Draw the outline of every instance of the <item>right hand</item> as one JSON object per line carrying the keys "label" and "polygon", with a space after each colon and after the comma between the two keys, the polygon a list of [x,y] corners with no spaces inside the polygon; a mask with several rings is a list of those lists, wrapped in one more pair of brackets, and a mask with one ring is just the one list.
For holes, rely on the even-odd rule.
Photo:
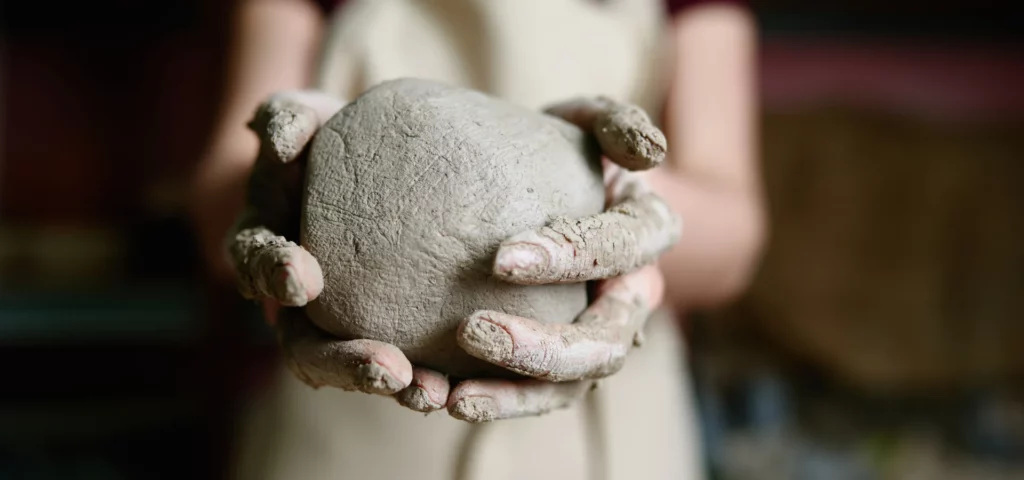
{"label": "right hand", "polygon": [[400,404],[420,412],[436,411],[446,406],[449,390],[448,378],[438,372],[413,366],[396,346],[373,340],[340,340],[317,328],[301,308],[318,296],[323,288],[322,272],[315,258],[300,246],[282,235],[295,235],[300,194],[309,142],[318,128],[343,105],[336,99],[317,92],[300,91],[279,93],[260,106],[250,126],[260,139],[259,153],[251,174],[245,212],[231,232],[229,246],[239,289],[244,296],[263,303],[267,322],[275,329],[287,367],[302,381],[313,388],[330,387],[373,394],[394,396]]}

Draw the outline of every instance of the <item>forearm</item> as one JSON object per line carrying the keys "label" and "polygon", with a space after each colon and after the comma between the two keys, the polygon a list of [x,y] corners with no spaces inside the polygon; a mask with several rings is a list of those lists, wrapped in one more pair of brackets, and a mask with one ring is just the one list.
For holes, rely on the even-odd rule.
{"label": "forearm", "polygon": [[309,80],[322,28],[321,14],[307,0],[247,0],[240,3],[236,14],[230,56],[219,115],[208,146],[198,166],[193,181],[192,212],[208,266],[221,278],[225,278],[230,270],[222,248],[223,237],[243,208],[247,181],[259,147],[258,138],[245,127],[259,103],[276,91],[306,87]]}
{"label": "forearm", "polygon": [[648,180],[655,191],[665,199],[683,219],[682,236],[679,242],[661,258],[660,264],[666,279],[666,303],[678,309],[688,309],[714,307],[730,300],[743,292],[755,271],[767,233],[763,204],[757,195],[748,191],[727,191],[712,183],[704,183],[680,176],[664,175],[651,175]]}
{"label": "forearm", "polygon": [[653,186],[683,218],[683,239],[661,260],[666,278],[666,300],[683,309],[715,306],[731,299],[744,290],[754,270],[766,235],[766,230],[757,155],[755,80],[756,27],[753,19],[744,8],[725,4],[708,4],[687,9],[676,18],[673,27],[676,62],[674,79],[667,106],[666,133],[669,149],[666,173],[648,175]]}

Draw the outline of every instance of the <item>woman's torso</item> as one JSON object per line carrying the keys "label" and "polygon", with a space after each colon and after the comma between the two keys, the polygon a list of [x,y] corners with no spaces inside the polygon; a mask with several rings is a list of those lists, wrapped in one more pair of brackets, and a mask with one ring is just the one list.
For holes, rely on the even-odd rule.
{"label": "woman's torso", "polygon": [[[662,313],[648,325],[648,340],[619,373],[605,381],[588,402],[539,417],[505,421],[475,428],[447,417],[443,411],[426,416],[400,408],[392,399],[330,389],[311,390],[282,369],[276,387],[255,403],[241,436],[238,478],[391,478],[448,479],[464,465],[464,478],[535,478],[584,479],[592,462],[601,463],[609,479],[693,479],[699,477],[698,439],[687,386],[681,339],[674,320]],[[578,0],[349,0],[333,17],[315,86],[348,101],[370,86],[388,79],[411,76],[426,77],[478,89],[532,108],[579,95],[602,94],[627,99],[650,108],[660,104],[664,10],[660,0],[622,0],[600,4]]]}
{"label": "woman's torso", "polygon": [[331,11],[330,24],[315,85],[348,101],[375,83],[399,77],[424,77],[473,88],[533,108],[580,95],[607,95],[638,103],[654,115],[660,107],[665,89],[665,7],[661,0],[517,0],[513,2],[497,0],[348,0]]}

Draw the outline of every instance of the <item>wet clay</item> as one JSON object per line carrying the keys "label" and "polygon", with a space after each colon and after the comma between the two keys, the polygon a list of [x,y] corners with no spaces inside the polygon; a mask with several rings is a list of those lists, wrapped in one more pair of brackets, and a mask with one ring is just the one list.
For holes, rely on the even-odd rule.
{"label": "wet clay", "polygon": [[474,91],[425,80],[403,79],[378,84],[339,111],[319,130],[311,143],[302,206],[300,244],[318,261],[323,273],[323,291],[304,308],[315,325],[341,339],[373,339],[397,346],[412,363],[457,377],[508,376],[510,372],[469,356],[455,341],[458,324],[476,311],[486,309],[535,319],[545,323],[570,323],[588,304],[585,284],[513,285],[494,276],[495,254],[500,244],[511,236],[542,227],[559,218],[572,219],[597,214],[605,208],[600,149],[593,136],[558,117],[530,110]]}

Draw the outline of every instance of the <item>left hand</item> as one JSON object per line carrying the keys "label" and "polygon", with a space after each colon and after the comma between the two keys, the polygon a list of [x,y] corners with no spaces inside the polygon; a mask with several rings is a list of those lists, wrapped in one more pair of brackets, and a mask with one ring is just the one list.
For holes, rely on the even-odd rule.
{"label": "left hand", "polygon": [[662,164],[666,150],[665,139],[638,108],[602,101],[570,101],[547,109],[552,113],[595,133],[607,158],[603,167],[608,207],[603,213],[579,220],[557,219],[539,230],[523,232],[504,241],[497,253],[493,272],[499,277],[516,284],[535,284],[596,281],[596,299],[571,325],[548,324],[495,311],[479,311],[467,318],[458,329],[458,342],[469,354],[531,378],[523,381],[476,379],[461,382],[449,393],[446,407],[452,416],[472,423],[534,415],[569,406],[597,385],[598,380],[620,371],[631,348],[642,343],[642,330],[652,311],[662,303],[664,280],[655,260],[679,240],[682,220],[632,171],[647,170]]}

